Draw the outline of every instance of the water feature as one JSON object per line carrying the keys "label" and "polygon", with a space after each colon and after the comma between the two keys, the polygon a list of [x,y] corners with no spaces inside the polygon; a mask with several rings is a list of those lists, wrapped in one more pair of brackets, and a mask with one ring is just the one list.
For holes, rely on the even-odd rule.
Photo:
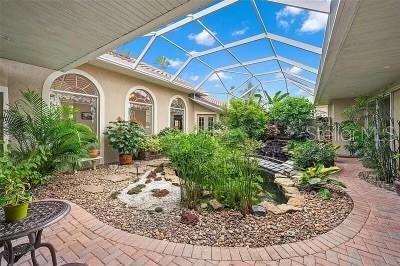
{"label": "water feature", "polygon": [[278,204],[287,203],[287,200],[283,192],[280,188],[275,182],[274,184],[274,175],[270,172],[264,170],[260,170],[260,173],[264,180],[263,187],[265,195],[262,199],[263,200],[270,201]]}

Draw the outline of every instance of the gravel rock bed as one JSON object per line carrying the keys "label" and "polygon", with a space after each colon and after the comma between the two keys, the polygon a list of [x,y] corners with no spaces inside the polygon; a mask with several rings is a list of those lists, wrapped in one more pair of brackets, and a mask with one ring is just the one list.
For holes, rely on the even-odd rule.
{"label": "gravel rock bed", "polygon": [[373,171],[363,171],[358,174],[359,178],[369,183],[378,187],[386,189],[386,190],[395,192],[396,190],[394,186],[394,184],[389,184],[383,181],[377,180],[376,176],[374,175]]}
{"label": "gravel rock bed", "polygon": [[[133,233],[158,239],[166,239],[170,241],[199,245],[222,246],[241,246],[256,247],[293,242],[310,238],[328,231],[340,224],[352,210],[353,206],[352,200],[345,192],[338,190],[333,191],[331,200],[327,201],[322,200],[316,193],[305,193],[306,205],[302,211],[277,215],[268,212],[266,217],[258,217],[251,215],[244,217],[237,211],[222,211],[216,212],[204,210],[199,213],[200,222],[193,226],[180,223],[180,217],[181,209],[177,208],[160,212],[139,209],[130,207],[119,200],[113,192],[122,190],[132,183],[131,179],[118,182],[112,182],[98,177],[117,173],[123,175],[131,176],[136,170],[132,167],[126,167],[120,167],[115,171],[105,168],[81,171],[76,174],[64,174],[54,177],[47,185],[40,188],[36,191],[36,198],[59,198],[69,200],[81,206],[94,215],[100,220],[114,227]],[[103,192],[95,193],[85,192],[79,187],[83,184],[89,185],[102,185],[104,188]]]}

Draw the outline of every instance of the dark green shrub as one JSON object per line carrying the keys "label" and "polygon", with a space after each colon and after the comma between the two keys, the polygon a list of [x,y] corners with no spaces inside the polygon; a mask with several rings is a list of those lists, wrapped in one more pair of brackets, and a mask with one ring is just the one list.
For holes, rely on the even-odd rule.
{"label": "dark green shrub", "polygon": [[315,106],[308,99],[300,97],[285,97],[283,100],[274,102],[271,106],[268,112],[268,122],[272,124],[276,124],[282,127],[286,127],[295,132],[305,131],[307,126],[311,125],[314,117],[314,112]]}
{"label": "dark green shrub", "polygon": [[238,99],[232,99],[229,105],[226,106],[224,113],[224,119],[229,129],[233,129],[240,128],[251,138],[259,139],[263,134],[265,126],[267,119],[267,115],[264,109],[258,102],[253,99],[242,100]]}
{"label": "dark green shrub", "polygon": [[327,167],[333,166],[336,156],[336,147],[329,143],[318,142],[312,140],[308,140],[303,142],[297,142],[291,152],[293,161],[294,161],[296,166],[303,169],[321,164]]}

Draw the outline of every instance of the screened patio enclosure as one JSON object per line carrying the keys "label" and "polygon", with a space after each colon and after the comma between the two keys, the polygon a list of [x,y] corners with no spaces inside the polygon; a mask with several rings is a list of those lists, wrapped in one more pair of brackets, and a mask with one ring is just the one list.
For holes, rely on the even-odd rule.
{"label": "screened patio enclosure", "polygon": [[105,60],[112,58],[124,61],[130,70],[185,87],[193,92],[193,95],[206,95],[225,102],[234,97],[241,98],[256,96],[263,100],[279,91],[288,93],[293,96],[313,97],[323,59],[323,51],[327,41],[327,28],[330,18],[330,8],[331,4],[329,0],[270,0],[226,0],[215,2],[192,14],[188,15],[145,35],[132,40],[118,47],[109,53],[98,57]]}

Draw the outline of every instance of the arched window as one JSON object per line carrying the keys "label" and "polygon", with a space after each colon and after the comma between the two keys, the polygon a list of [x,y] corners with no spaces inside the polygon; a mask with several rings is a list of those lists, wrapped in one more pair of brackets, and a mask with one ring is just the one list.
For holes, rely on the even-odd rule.
{"label": "arched window", "polygon": [[62,75],[56,78],[51,85],[50,90],[50,103],[56,105],[61,105],[73,109],[73,119],[78,122],[85,124],[91,128],[95,132],[99,135],[99,93],[94,83],[84,76],[79,74],[71,73]]}
{"label": "arched window", "polygon": [[147,134],[153,134],[153,110],[154,106],[153,100],[150,94],[146,90],[138,89],[130,94],[129,99],[129,119],[137,123],[142,126]]}
{"label": "arched window", "polygon": [[170,128],[175,128],[184,131],[186,125],[185,124],[186,107],[184,101],[180,98],[176,98],[171,102],[170,111]]}

